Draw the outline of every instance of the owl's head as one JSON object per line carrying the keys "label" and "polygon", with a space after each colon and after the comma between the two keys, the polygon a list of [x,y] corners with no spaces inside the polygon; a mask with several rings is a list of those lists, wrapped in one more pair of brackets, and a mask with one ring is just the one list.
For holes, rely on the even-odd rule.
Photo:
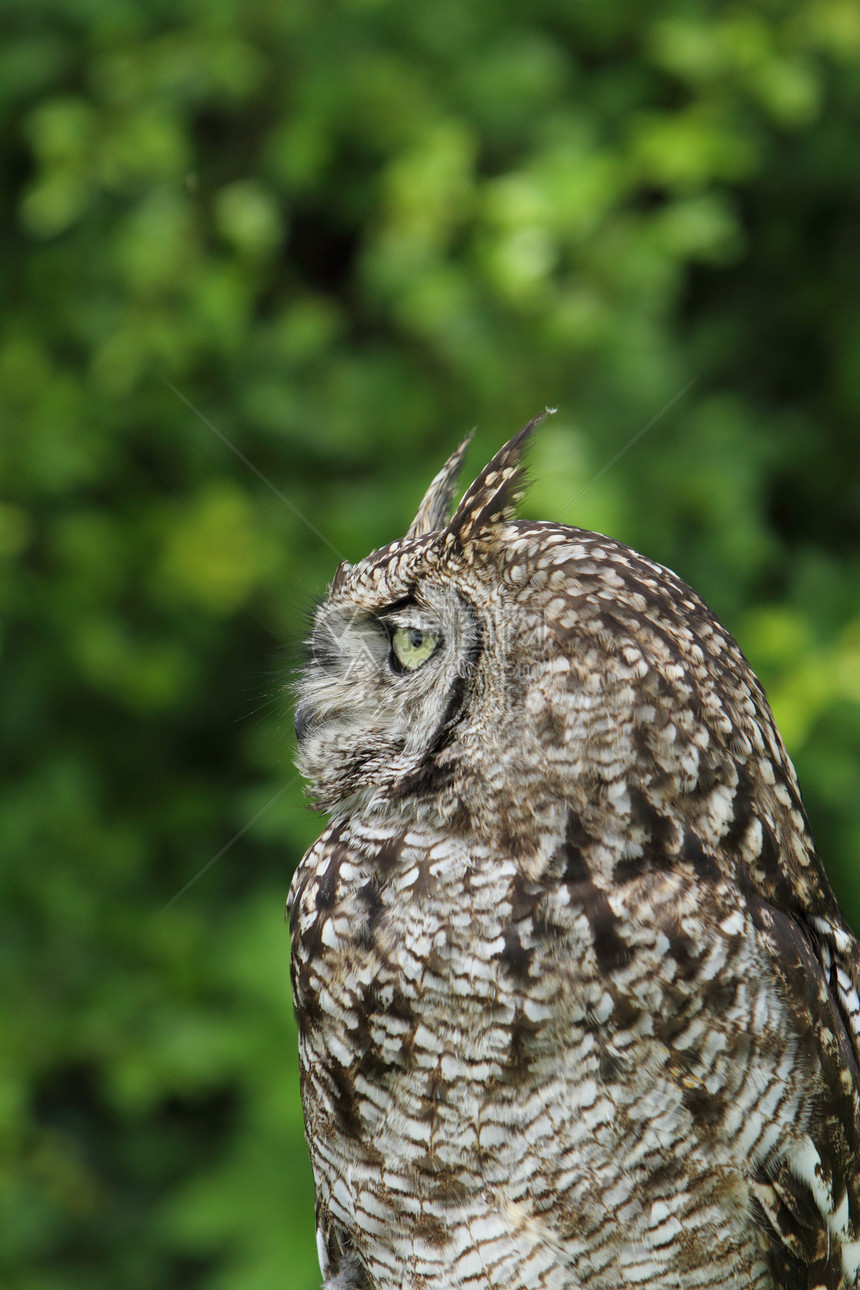
{"label": "owl's head", "polygon": [[511,516],[522,489],[521,452],[542,416],[532,421],[498,453],[467,492],[452,518],[450,512],[457,477],[469,440],[464,441],[433,480],[405,537],[375,552],[354,566],[342,562],[315,618],[308,646],[308,662],[299,686],[296,720],[300,766],[319,805],[337,817],[369,804],[378,806],[418,795],[429,800],[452,785],[453,747],[478,731],[501,705],[499,638],[504,602],[499,600],[504,524]]}
{"label": "owl's head", "polygon": [[698,597],[675,575],[607,537],[554,523],[518,522],[513,513],[524,488],[521,455],[541,416],[524,427],[485,467],[450,516],[456,479],[467,444],[461,445],[432,482],[405,537],[369,555],[357,565],[341,564],[314,621],[296,715],[300,765],[318,805],[337,818],[360,812],[402,812],[404,818],[457,816],[458,826],[515,837],[553,829],[571,806],[623,831],[633,796],[656,787],[682,801],[706,776],[712,785],[731,779],[733,762],[759,730],[767,705],[739,650]]}

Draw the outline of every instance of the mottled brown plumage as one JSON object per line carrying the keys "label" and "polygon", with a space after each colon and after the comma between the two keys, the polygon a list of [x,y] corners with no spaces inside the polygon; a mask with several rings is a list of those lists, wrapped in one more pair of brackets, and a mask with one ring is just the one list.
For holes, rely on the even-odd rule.
{"label": "mottled brown plumage", "polygon": [[291,888],[292,963],[307,1134],[316,1181],[320,1259],[327,1290],[622,1290],[644,1286],[666,1290],[848,1290],[860,1284],[860,957],[816,856],[793,771],[759,685],[736,645],[695,593],[672,573],[606,537],[554,524],[515,521],[523,450],[533,422],[494,457],[447,521],[462,446],[433,482],[407,537],[338,572],[315,621],[297,714],[301,765],[331,823],[302,861]]}

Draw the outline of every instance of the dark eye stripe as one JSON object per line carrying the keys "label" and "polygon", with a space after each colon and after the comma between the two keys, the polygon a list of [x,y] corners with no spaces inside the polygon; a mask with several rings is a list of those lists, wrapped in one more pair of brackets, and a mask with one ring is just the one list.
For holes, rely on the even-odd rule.
{"label": "dark eye stripe", "polygon": [[388,619],[406,609],[417,608],[417,603],[414,595],[408,595],[377,611],[375,616],[385,625]]}

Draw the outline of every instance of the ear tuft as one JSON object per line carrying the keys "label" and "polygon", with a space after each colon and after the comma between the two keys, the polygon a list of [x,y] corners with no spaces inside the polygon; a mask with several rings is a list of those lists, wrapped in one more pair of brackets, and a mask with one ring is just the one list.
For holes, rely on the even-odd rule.
{"label": "ear tuft", "polygon": [[526,475],[522,460],[525,449],[534,431],[555,409],[547,409],[535,417],[496,454],[466,492],[448,528],[450,540],[461,546],[476,539],[487,530],[514,517],[517,505],[526,491]]}
{"label": "ear tuft", "polygon": [[443,528],[447,523],[451,509],[458,475],[473,432],[470,432],[431,482],[415,517],[406,534],[407,538],[417,537]]}

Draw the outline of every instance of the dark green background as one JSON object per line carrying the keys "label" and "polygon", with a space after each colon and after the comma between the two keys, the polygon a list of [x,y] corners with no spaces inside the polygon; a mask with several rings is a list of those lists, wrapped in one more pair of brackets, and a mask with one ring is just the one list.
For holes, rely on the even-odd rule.
{"label": "dark green background", "polygon": [[[353,560],[404,531],[431,474],[474,422],[470,472],[545,403],[561,409],[535,441],[529,516],[564,516],[628,541],[693,582],[737,636],[766,685],[799,772],[822,853],[851,919],[860,924],[860,560],[860,9],[854,0],[721,4],[628,0],[5,0],[0,38],[0,592],[3,616],[0,955],[0,1283],[15,1290],[310,1290],[316,1282],[311,1187],[302,1137],[282,909],[294,865],[319,828],[293,778],[288,683],[308,606],[322,593],[338,559],[313,529]],[[695,382],[606,474],[595,475],[695,377]],[[182,898],[163,906],[223,851]]]}

